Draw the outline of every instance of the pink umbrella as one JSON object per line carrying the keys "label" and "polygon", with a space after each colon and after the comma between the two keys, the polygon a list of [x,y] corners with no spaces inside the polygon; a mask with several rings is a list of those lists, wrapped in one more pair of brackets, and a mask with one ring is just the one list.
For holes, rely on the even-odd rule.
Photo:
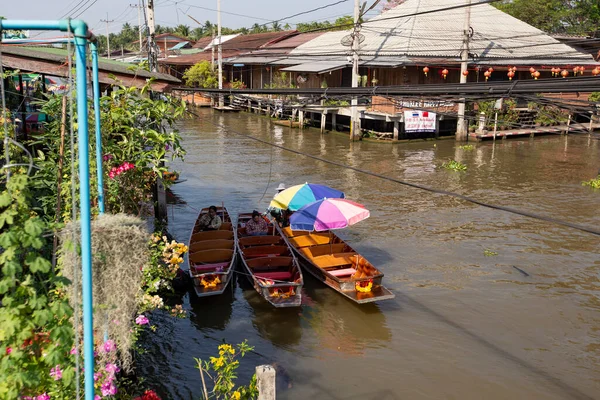
{"label": "pink umbrella", "polygon": [[346,199],[336,198],[326,198],[308,204],[301,208],[290,217],[290,228],[293,230],[318,231],[325,231],[335,229],[341,229],[354,224],[363,220],[370,216],[370,212],[362,205]]}

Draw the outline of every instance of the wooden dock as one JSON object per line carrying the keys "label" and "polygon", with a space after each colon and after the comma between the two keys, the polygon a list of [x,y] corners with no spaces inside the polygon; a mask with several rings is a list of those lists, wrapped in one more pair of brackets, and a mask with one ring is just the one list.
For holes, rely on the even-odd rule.
{"label": "wooden dock", "polygon": [[551,134],[563,134],[589,132],[600,129],[600,123],[585,124],[585,128],[582,124],[574,123],[569,126],[565,125],[561,125],[546,127],[535,127],[529,128],[498,131],[495,134],[491,131],[483,133],[478,132],[470,133],[469,137],[478,141],[487,140],[502,139],[515,138],[532,137]]}

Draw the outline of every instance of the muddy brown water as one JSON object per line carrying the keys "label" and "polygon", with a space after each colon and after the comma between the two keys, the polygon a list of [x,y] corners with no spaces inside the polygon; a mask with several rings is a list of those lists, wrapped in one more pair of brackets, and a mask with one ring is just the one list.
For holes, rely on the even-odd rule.
{"label": "muddy brown water", "polygon": [[[404,180],[471,196],[490,203],[513,207],[594,227],[600,226],[600,193],[580,184],[596,175],[600,166],[600,141],[583,136],[554,136],[532,139],[474,143],[474,150],[463,150],[452,140],[387,145],[367,142],[349,143],[344,136],[275,126],[267,118],[244,114],[220,114],[204,109],[197,118],[180,123],[187,159],[172,165],[186,181],[173,186],[174,195],[188,204],[169,205],[170,231],[179,241],[186,241],[199,208],[224,202],[231,213],[265,209],[279,184],[322,183],[343,190],[349,198],[365,204],[371,211],[370,218],[339,233],[385,273],[384,283],[397,294],[394,300],[358,306],[306,275],[303,306],[298,309],[274,309],[262,299],[239,274],[229,291],[220,297],[199,299],[189,292],[181,298],[190,318],[174,320],[156,312],[151,318],[159,330],[143,343],[147,351],[139,361],[141,374],[168,399],[200,399],[202,385],[194,359],[216,355],[219,342],[238,343],[246,338],[256,350],[241,361],[240,378],[247,380],[256,364],[276,364],[279,399],[600,399],[600,238],[587,233],[473,205],[457,199],[421,191],[306,158],[232,134],[228,129],[240,131],[290,148]],[[456,159],[468,165],[468,171],[459,173],[439,168],[447,159]],[[485,250],[498,254],[486,257]]]}

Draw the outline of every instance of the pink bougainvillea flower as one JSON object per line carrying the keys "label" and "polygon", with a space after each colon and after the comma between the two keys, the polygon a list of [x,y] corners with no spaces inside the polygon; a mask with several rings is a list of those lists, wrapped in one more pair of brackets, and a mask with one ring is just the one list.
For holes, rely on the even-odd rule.
{"label": "pink bougainvillea flower", "polygon": [[100,400],[103,398],[99,395],[97,394],[94,396],[94,400]]}
{"label": "pink bougainvillea flower", "polygon": [[105,353],[109,353],[114,351],[116,350],[116,346],[113,340],[108,340],[104,343],[103,348],[103,349]]}
{"label": "pink bougainvillea flower", "polygon": [[143,315],[139,315],[135,320],[136,324],[141,325],[145,325],[149,323],[149,322],[148,318]]}
{"label": "pink bougainvillea flower", "polygon": [[120,370],[120,369],[117,365],[112,363],[108,363],[105,368],[105,369],[108,373],[113,375],[119,372]]}
{"label": "pink bougainvillea flower", "polygon": [[37,400],[50,400],[50,396],[46,393],[44,393],[42,394],[37,396],[36,399]]}
{"label": "pink bougainvillea flower", "polygon": [[104,382],[101,387],[101,391],[103,396],[111,396],[116,394],[117,392],[117,388],[114,384],[113,382]]}
{"label": "pink bougainvillea flower", "polygon": [[99,380],[99,379],[102,375],[102,372],[96,372],[93,377],[95,382]]}
{"label": "pink bougainvillea flower", "polygon": [[56,365],[55,367],[51,369],[50,374],[50,376],[54,378],[54,380],[60,380],[62,377],[62,370],[60,369],[60,365]]}
{"label": "pink bougainvillea flower", "polygon": [[12,349],[11,347],[7,347],[6,350],[6,355],[10,355],[12,353]]}
{"label": "pink bougainvillea flower", "polygon": [[116,173],[111,170],[108,175],[110,175],[108,176],[112,179],[114,179],[116,175],[114,174]]}
{"label": "pink bougainvillea flower", "polygon": [[77,351],[75,347],[74,347],[70,350],[70,354],[73,355],[77,354]]}

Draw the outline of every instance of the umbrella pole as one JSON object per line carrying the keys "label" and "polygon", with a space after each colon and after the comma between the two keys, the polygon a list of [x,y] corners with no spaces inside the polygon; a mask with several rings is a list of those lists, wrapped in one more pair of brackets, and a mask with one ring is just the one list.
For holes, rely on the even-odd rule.
{"label": "umbrella pole", "polygon": [[329,232],[330,240],[329,238],[330,247],[330,251],[331,255],[333,255],[332,246],[332,233],[330,229]]}

